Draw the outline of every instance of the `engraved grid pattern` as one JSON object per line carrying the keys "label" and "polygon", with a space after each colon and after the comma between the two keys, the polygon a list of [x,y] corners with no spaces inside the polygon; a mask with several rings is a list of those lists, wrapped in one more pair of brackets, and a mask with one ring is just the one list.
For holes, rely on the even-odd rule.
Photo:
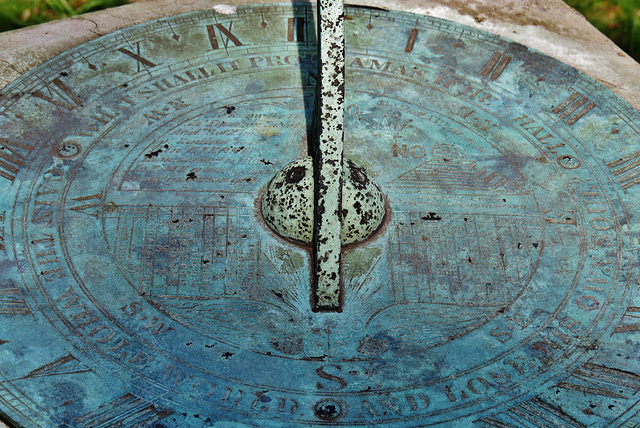
{"label": "engraved grid pattern", "polygon": [[139,292],[151,297],[176,298],[205,298],[219,296],[255,297],[257,292],[259,246],[253,224],[254,212],[247,208],[216,206],[203,207],[183,206],[155,206],[149,207],[119,206],[115,212],[108,214],[106,219],[107,233],[112,235],[114,256],[127,276]]}
{"label": "engraved grid pattern", "polygon": [[397,214],[391,228],[389,249],[394,301],[403,302],[421,302],[469,305],[503,305],[514,299],[523,284],[532,274],[539,252],[542,229],[538,218],[469,214],[442,214],[435,217],[432,213],[402,212]]}

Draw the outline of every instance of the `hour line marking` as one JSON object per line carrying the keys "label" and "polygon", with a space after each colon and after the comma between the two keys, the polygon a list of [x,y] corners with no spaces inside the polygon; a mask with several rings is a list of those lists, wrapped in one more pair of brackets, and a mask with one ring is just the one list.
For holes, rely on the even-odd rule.
{"label": "hour line marking", "polygon": [[629,188],[640,183],[640,151],[637,151],[611,162],[605,163],[611,170],[614,176],[616,176],[622,187],[625,191]]}
{"label": "hour line marking", "polygon": [[180,38],[180,37],[181,36],[176,33],[171,25],[172,24],[168,24],[169,27],[172,33],[172,38],[177,41],[179,42]]}
{"label": "hour line marking", "polygon": [[261,24],[262,28],[266,28],[268,25],[269,24],[265,21],[264,17],[264,13],[265,12],[261,11]]}
{"label": "hour line marking", "polygon": [[408,40],[405,49],[405,53],[410,53],[413,51],[414,47],[419,31],[417,28],[413,28],[410,32]]}
{"label": "hour line marking", "polygon": [[573,125],[595,107],[598,106],[594,103],[589,101],[589,99],[576,92],[575,92],[564,101],[553,109],[551,113],[557,114],[559,118],[569,125]]}
{"label": "hour line marking", "polygon": [[502,54],[498,52],[494,52],[491,58],[486,64],[480,73],[480,74],[493,80],[498,79],[512,59],[512,57],[507,55]]}

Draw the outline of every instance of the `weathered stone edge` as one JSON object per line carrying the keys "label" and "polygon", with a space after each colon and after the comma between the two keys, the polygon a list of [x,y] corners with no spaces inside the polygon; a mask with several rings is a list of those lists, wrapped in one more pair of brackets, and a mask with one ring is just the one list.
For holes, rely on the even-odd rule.
{"label": "weathered stone edge", "polygon": [[[636,108],[640,110],[640,65],[624,53],[575,11],[560,0],[498,0],[489,2],[477,0],[349,0],[350,4],[371,6],[417,13],[442,18],[495,34],[526,45],[576,68],[614,91]],[[0,34],[0,88],[5,86],[23,73],[77,45],[122,28],[155,19],[195,10],[217,8],[229,4],[235,5],[278,2],[271,0],[236,0],[228,1],[202,0],[148,0],[124,6]]]}

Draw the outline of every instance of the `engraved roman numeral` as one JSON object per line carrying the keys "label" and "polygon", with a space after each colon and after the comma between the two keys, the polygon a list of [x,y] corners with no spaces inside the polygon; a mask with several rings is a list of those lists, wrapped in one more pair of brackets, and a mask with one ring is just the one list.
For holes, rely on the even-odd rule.
{"label": "engraved roman numeral", "polygon": [[555,114],[568,125],[573,125],[590,111],[597,106],[595,103],[589,101],[589,99],[576,92],[575,92],[551,111]]}
{"label": "engraved roman numeral", "polygon": [[587,428],[585,425],[568,415],[563,410],[536,397],[528,401],[524,402],[501,413],[487,418],[480,419],[480,421],[491,426],[503,428],[516,428],[524,426],[529,426],[549,428],[558,427]]}
{"label": "engraved roman numeral", "polygon": [[306,19],[303,17],[292,17],[288,19],[287,42],[302,42],[306,41]]}
{"label": "engraved roman numeral", "polygon": [[91,371],[88,367],[83,364],[72,355],[69,353],[61,357],[34,370],[21,378],[34,378],[47,376],[71,374]]}
{"label": "engraved roman numeral", "polygon": [[33,146],[1,138],[0,139],[0,177],[4,178],[13,183],[19,170],[24,164],[25,160],[28,155],[34,148]]}
{"label": "engraved roman numeral", "polygon": [[640,183],[640,151],[637,151],[611,162],[607,163],[606,164],[617,178],[624,190]]}
{"label": "engraved roman numeral", "polygon": [[[618,369],[611,368],[601,365],[586,362],[583,366],[574,371],[570,377],[559,383],[556,386],[564,389],[577,391],[583,393],[609,397],[614,398],[627,399],[636,394],[640,387],[640,376],[634,373]],[[626,395],[622,394],[626,388]]]}
{"label": "engraved roman numeral", "polygon": [[[69,209],[76,212],[85,214],[89,215],[98,219],[99,213],[99,209],[102,205],[102,191],[101,193],[72,198],[72,200],[84,204],[74,207],[70,207]],[[95,200],[92,202],[87,202],[87,201]]]}
{"label": "engraved roman numeral", "polygon": [[137,426],[151,426],[174,413],[172,410],[158,408],[153,404],[138,397],[130,393],[128,393],[102,405],[95,410],[82,415],[73,420],[79,424],[87,428],[124,427]]}
{"label": "engraved roman numeral", "polygon": [[0,288],[0,315],[28,315],[32,313],[20,291],[13,282],[9,286]]}
{"label": "engraved roman numeral", "polygon": [[211,47],[214,50],[220,49],[220,44],[218,40],[218,36],[216,33],[216,29],[221,39],[224,49],[227,50],[230,41],[236,46],[242,46],[241,42],[231,31],[233,23],[234,22],[230,22],[228,28],[224,27],[224,25],[219,23],[207,25],[206,27]]}
{"label": "engraved roman numeral", "polygon": [[624,315],[617,327],[614,330],[612,334],[620,333],[624,333],[635,332],[640,331],[640,307],[634,306],[629,306],[626,310]]}
{"label": "engraved roman numeral", "polygon": [[62,110],[70,111],[82,104],[83,100],[78,97],[71,89],[58,78],[57,78],[50,82],[54,85],[47,84],[46,86],[48,94],[44,94],[42,91],[38,90],[31,94],[33,96],[43,100],[55,106],[59,113],[63,116],[66,112]]}
{"label": "engraved roman numeral", "polygon": [[145,58],[141,56],[140,51],[140,42],[136,42],[136,53],[130,50],[123,47],[116,49],[120,52],[136,60],[138,67],[138,72],[142,71],[141,70],[141,65],[147,68],[152,68],[158,65]]}
{"label": "engraved roman numeral", "polygon": [[512,59],[512,57],[508,55],[502,54],[498,52],[494,52],[494,53],[490,59],[486,64],[480,73],[480,74],[493,80],[498,79]]}
{"label": "engraved roman numeral", "polygon": [[405,49],[405,53],[410,53],[413,51],[417,37],[419,33],[419,29],[414,28],[410,31],[409,35]]}

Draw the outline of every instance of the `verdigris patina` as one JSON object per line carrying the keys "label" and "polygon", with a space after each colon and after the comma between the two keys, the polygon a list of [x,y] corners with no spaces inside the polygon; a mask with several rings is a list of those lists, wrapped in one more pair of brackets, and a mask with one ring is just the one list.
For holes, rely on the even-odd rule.
{"label": "verdigris patina", "polygon": [[1,264],[0,277],[0,407],[7,417],[25,426],[347,426],[593,426],[637,424],[638,361],[637,219],[639,214],[640,114],[616,95],[575,70],[523,46],[469,27],[414,14],[356,7],[346,8],[345,160],[358,166],[355,182],[370,181],[381,188],[387,213],[376,233],[341,251],[341,312],[314,312],[312,256],[308,245],[285,239],[263,217],[264,198],[273,177],[307,155],[317,80],[313,8],[302,4],[248,6],[225,12],[199,11],[133,26],[82,45],[29,72],[5,88],[0,99]]}

